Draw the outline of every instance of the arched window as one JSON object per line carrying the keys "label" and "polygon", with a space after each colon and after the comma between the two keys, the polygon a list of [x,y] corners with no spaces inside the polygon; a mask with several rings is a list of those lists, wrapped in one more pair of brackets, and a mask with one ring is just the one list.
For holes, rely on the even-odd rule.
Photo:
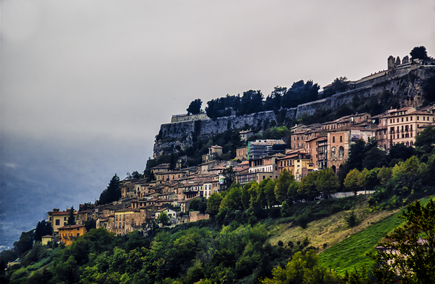
{"label": "arched window", "polygon": [[343,158],[344,156],[344,148],[345,147],[341,146],[339,148],[339,158]]}
{"label": "arched window", "polygon": [[331,152],[331,158],[334,158],[332,159],[336,158],[336,148],[334,147],[332,147]]}

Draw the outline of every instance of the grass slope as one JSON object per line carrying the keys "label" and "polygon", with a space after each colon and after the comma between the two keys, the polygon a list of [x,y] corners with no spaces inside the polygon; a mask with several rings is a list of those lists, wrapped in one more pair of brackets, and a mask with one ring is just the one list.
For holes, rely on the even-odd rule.
{"label": "grass slope", "polygon": [[[370,212],[367,203],[367,197],[361,196],[353,209],[361,220],[358,226],[351,228],[347,226],[344,220],[344,215],[350,212],[350,210],[336,213],[326,217],[310,222],[305,230],[298,226],[293,226],[291,222],[294,218],[287,218],[289,220],[286,223],[286,218],[277,219],[265,223],[266,228],[269,230],[271,244],[276,245],[279,241],[283,241],[284,245],[287,245],[289,241],[301,241],[307,236],[310,241],[310,245],[318,248],[321,253],[323,250],[323,245],[330,247],[344,240],[350,236],[364,230],[371,225],[379,222],[397,211],[398,210],[387,210],[375,212]],[[322,209],[325,205],[321,202],[317,204]]]}
{"label": "grass slope", "polygon": [[[320,255],[321,262],[323,266],[334,269],[338,274],[342,275],[347,271],[353,270],[355,266],[359,271],[362,267],[362,264],[365,263],[367,269],[370,269],[374,263],[368,255],[367,257],[367,253],[374,252],[377,243],[396,227],[398,227],[405,222],[397,216],[401,215],[403,210],[401,210],[396,213],[382,220],[351,236],[341,242],[334,245],[324,251]],[[423,205],[429,201],[429,198],[421,200]]]}
{"label": "grass slope", "polygon": [[339,243],[331,247],[320,254],[321,263],[327,267],[335,269],[338,274],[344,274],[347,270],[351,270],[355,267],[360,270],[363,262],[366,264],[366,268],[370,268],[374,262],[366,254],[370,252],[374,252],[376,245],[384,236],[395,228],[403,223],[403,220],[397,217],[402,214],[400,211],[384,219],[377,223],[370,226],[364,230],[353,235]]}

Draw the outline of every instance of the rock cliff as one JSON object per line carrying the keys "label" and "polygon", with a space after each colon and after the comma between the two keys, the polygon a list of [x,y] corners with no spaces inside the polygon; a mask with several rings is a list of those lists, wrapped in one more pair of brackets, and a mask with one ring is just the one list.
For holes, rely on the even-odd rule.
{"label": "rock cliff", "polygon": [[[295,108],[283,109],[282,112],[285,112],[285,118],[287,122],[294,121],[304,113],[311,115],[315,113],[317,109],[329,109],[333,110],[343,105],[348,105],[352,103],[353,98],[357,96],[362,101],[369,98],[377,98],[380,103],[382,100],[382,96],[386,94],[396,102],[400,107],[409,106],[417,106],[423,104],[422,87],[423,81],[429,77],[435,75],[435,66],[431,65],[427,66],[414,64],[408,64],[373,74],[351,83],[350,90],[345,92],[336,94],[330,97],[299,105]],[[164,154],[169,154],[193,145],[192,141],[193,136],[204,137],[211,135],[222,133],[229,129],[240,129],[245,128],[260,129],[268,126],[273,122],[277,125],[277,117],[273,111],[265,111],[241,116],[234,115],[212,119],[162,124],[154,145],[154,159]]]}

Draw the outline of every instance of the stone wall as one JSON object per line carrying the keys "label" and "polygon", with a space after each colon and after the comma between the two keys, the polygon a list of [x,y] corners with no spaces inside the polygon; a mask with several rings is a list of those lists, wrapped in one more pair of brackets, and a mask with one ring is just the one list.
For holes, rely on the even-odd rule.
{"label": "stone wall", "polygon": [[188,121],[206,120],[211,119],[205,113],[201,113],[201,114],[192,115],[186,114],[177,115],[173,115],[171,119],[171,123],[185,122]]}
{"label": "stone wall", "polygon": [[190,222],[196,222],[200,220],[210,219],[209,218],[209,214],[202,214],[198,211],[189,211],[189,214]]}
{"label": "stone wall", "polygon": [[[435,74],[435,66],[425,66],[413,64],[401,64],[387,71],[383,71],[376,74],[365,77],[353,83],[354,89],[322,99],[299,105],[298,107],[281,110],[286,112],[285,116],[287,121],[293,121],[298,118],[304,113],[311,115],[315,113],[317,109],[336,109],[341,106],[347,104],[351,104],[354,97],[357,96],[362,100],[373,97],[379,98],[387,90],[401,106],[418,106],[423,102],[422,93],[422,86],[423,80]],[[192,138],[196,128],[198,137],[205,137],[217,134],[222,133],[229,129],[233,129],[240,130],[244,128],[258,129],[277,121],[273,111],[265,111],[263,112],[240,116],[233,115],[225,117],[220,117],[216,119],[195,120],[181,121],[183,122],[162,124],[160,129],[159,136],[154,145],[154,156],[155,158],[165,154],[177,152],[177,149],[185,149],[193,145]]]}

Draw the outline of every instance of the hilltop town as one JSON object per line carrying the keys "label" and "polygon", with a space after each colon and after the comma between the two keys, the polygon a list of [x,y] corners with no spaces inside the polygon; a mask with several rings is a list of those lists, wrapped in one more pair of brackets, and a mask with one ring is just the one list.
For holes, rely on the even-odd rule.
{"label": "hilltop town", "polygon": [[[435,204],[431,195],[435,194],[435,111],[435,59],[427,57],[424,46],[413,49],[425,52],[421,58],[387,58],[387,69],[354,81],[341,77],[322,88],[311,81],[297,81],[290,88],[278,87],[264,99],[261,92],[251,90],[237,96],[228,96],[208,101],[204,112],[201,99],[194,100],[187,109],[187,114],[173,115],[170,123],[162,124],[155,141],[153,159],[149,159],[143,173],[135,171],[122,180],[115,174],[97,201],[62,210],[55,208],[48,212],[48,220],[39,222],[35,229],[23,233],[12,249],[0,253],[0,280],[12,283],[268,283],[282,282],[280,274],[289,283],[319,283],[323,280],[304,281],[316,275],[330,283],[369,283],[369,279],[383,283],[392,279],[411,279],[415,274],[422,279],[433,279],[431,248],[421,245],[432,241],[433,220]],[[394,262],[406,260],[413,273],[402,267],[399,274]],[[403,214],[405,222],[400,217],[404,205],[411,213]],[[424,263],[432,265],[423,270],[415,269]],[[415,256],[407,252],[423,251]],[[377,251],[375,258],[366,254]]]}
{"label": "hilltop town", "polygon": [[[155,161],[168,154],[159,150],[165,138],[172,137],[172,159],[177,151],[185,149],[195,135],[199,137],[225,132],[229,129],[237,134],[238,146],[232,158],[224,150],[224,145],[209,145],[206,153],[201,155],[201,164],[186,166],[187,156],[176,156],[177,160],[170,163],[161,163],[147,168],[148,177],[142,175],[120,181],[121,197],[107,204],[82,204],[77,212],[73,212],[77,224],[72,227],[67,226],[67,219],[71,214],[70,210],[62,211],[56,208],[47,213],[57,239],[60,235],[60,240],[85,233],[81,228],[90,220],[95,220],[96,229],[102,227],[118,235],[123,235],[133,231],[140,231],[145,235],[156,226],[155,222],[163,211],[169,218],[167,225],[173,226],[210,218],[204,211],[191,210],[190,204],[193,200],[203,198],[208,199],[213,193],[225,190],[231,183],[236,182],[242,186],[253,181],[259,183],[267,179],[277,179],[284,170],[290,172],[298,182],[312,172],[330,168],[337,174],[348,157],[352,144],[361,139],[367,143],[375,139],[379,148],[387,152],[394,146],[400,144],[413,147],[417,136],[427,127],[434,125],[434,105],[423,106],[422,81],[435,71],[435,60],[411,60],[407,57],[395,59],[390,55],[387,65],[388,69],[348,83],[347,90],[329,97],[303,104],[291,109],[285,109],[287,120],[295,122],[292,126],[286,128],[285,119],[279,128],[281,139],[261,138],[266,129],[258,128],[274,121],[273,125],[278,125],[277,117],[273,111],[262,111],[254,120],[252,114],[238,116],[230,110],[229,115],[211,119],[205,113],[181,115],[174,115],[169,124],[164,124],[156,141],[154,156]],[[406,86],[408,96],[401,97],[396,108],[391,107],[381,113],[374,115],[366,112],[347,115],[323,123],[301,124],[299,117],[314,114],[318,105],[334,107],[350,102],[349,96],[378,96],[374,90],[411,75],[415,77],[412,86]],[[390,89],[391,96],[398,96],[403,86]],[[319,96],[328,91],[329,85],[324,87]],[[194,133],[199,121],[204,125]],[[182,136],[185,141],[176,140]],[[232,121],[230,128],[227,121]],[[225,127],[218,126],[223,123]]]}

